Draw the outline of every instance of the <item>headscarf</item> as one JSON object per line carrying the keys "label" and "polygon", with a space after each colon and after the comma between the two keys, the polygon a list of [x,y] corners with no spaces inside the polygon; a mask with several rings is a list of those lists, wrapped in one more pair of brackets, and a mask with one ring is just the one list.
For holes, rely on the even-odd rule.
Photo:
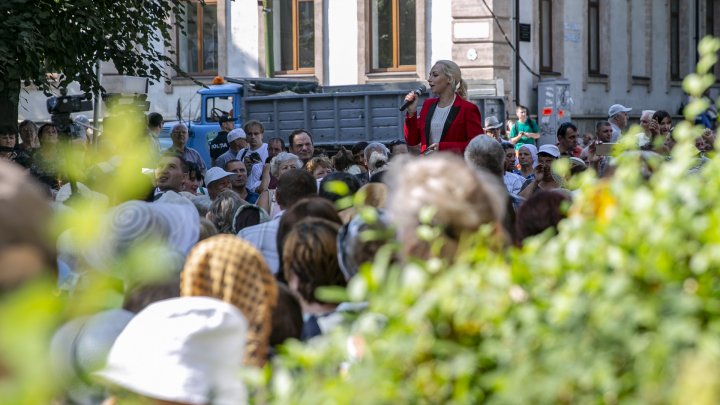
{"label": "headscarf", "polygon": [[225,234],[214,236],[198,243],[188,255],[181,277],[180,296],[204,296],[213,297],[234,305],[240,309],[248,320],[248,333],[243,363],[247,365],[262,367],[267,360],[269,341],[272,324],[272,311],[277,302],[278,290],[276,282],[261,253],[247,242],[233,235]]}
{"label": "headscarf", "polygon": [[518,151],[522,149],[523,148],[527,148],[531,155],[532,159],[532,167],[534,168],[536,167],[538,163],[537,156],[537,149],[534,145],[530,144],[523,144],[518,150]]}

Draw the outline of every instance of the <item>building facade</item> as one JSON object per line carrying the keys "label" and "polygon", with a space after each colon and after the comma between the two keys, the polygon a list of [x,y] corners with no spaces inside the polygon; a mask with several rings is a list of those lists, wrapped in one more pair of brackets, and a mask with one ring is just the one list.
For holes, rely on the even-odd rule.
{"label": "building facade", "polygon": [[[172,48],[179,66],[199,81],[207,84],[216,76],[246,77],[271,76],[315,79],[324,85],[358,84],[424,80],[435,59],[451,59],[459,64],[472,87],[504,96],[510,119],[517,103],[528,106],[532,114],[538,113],[538,83],[547,78],[563,78],[568,80],[572,120],[587,124],[605,117],[609,105],[619,103],[632,107],[634,116],[644,109],[665,109],[676,115],[684,99],[680,79],[695,69],[697,40],[710,33],[720,37],[720,0],[259,0],[205,0],[205,6],[190,2],[185,11],[186,31],[177,30]],[[197,110],[196,83],[178,75],[168,67],[169,83],[154,83],[147,94],[153,109],[170,118],[175,116],[179,99],[185,119]],[[27,93],[20,109],[22,117],[46,121],[43,96],[31,91]],[[104,74],[113,75],[112,67],[107,67]],[[710,96],[719,96],[716,85]]]}

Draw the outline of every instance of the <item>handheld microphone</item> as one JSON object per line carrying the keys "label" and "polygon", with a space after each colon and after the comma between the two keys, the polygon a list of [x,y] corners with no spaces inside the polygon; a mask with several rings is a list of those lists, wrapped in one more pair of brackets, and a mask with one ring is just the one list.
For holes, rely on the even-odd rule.
{"label": "handheld microphone", "polygon": [[[412,92],[416,94],[417,98],[418,97],[426,92],[427,88],[423,85]],[[414,101],[407,101],[400,107],[399,111],[405,111],[408,107]]]}

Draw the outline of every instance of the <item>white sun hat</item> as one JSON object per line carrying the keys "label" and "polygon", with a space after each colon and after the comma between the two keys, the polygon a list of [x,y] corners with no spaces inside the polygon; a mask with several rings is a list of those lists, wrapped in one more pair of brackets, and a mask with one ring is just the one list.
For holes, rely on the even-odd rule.
{"label": "white sun hat", "polygon": [[110,351],[106,368],[94,374],[107,382],[148,398],[192,404],[243,404],[247,402],[247,394],[240,376],[240,372],[248,324],[239,309],[232,305],[216,299],[207,297],[182,297],[160,301],[150,305],[134,317],[116,340]]}

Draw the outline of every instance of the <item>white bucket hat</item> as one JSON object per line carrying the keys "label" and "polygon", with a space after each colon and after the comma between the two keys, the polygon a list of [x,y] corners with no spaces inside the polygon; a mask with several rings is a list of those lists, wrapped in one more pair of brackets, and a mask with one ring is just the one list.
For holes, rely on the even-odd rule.
{"label": "white bucket hat", "polygon": [[182,297],[157,302],[152,304],[136,315],[116,340],[110,352],[105,369],[96,373],[102,379],[137,394],[155,399],[193,404],[241,404],[247,402],[246,390],[239,376],[248,324],[239,309],[232,305],[216,299],[207,297]]}

